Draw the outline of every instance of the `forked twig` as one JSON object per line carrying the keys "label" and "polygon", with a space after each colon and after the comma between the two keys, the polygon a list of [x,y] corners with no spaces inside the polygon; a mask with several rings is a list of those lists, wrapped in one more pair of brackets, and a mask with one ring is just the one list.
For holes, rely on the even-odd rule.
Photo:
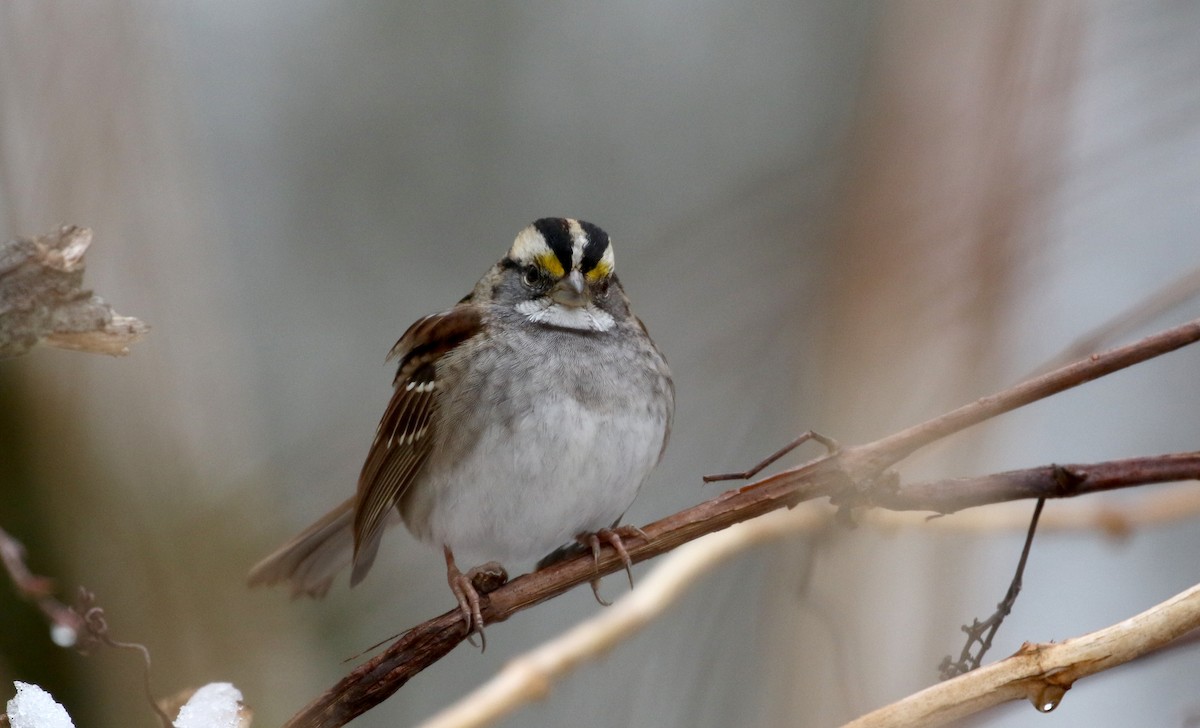
{"label": "forked twig", "polygon": [[[986,652],[991,648],[994,637],[1006,617],[1010,614],[1022,587],[1023,575],[1031,548],[1039,519],[1045,503],[1045,499],[1038,499],[1034,510],[1016,571],[1004,598],[997,606],[997,610],[981,623],[977,618],[971,625],[963,625],[962,629],[968,637],[957,661],[952,661],[948,655],[939,666],[939,674],[944,681],[979,667]],[[978,644],[978,650],[972,655],[972,649]]]}

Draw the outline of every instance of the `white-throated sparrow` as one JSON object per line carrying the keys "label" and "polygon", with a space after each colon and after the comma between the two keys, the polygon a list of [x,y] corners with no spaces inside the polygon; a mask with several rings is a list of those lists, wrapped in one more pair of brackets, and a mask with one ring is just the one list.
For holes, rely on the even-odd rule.
{"label": "white-throated sparrow", "polygon": [[361,472],[356,494],[257,565],[250,574],[251,584],[289,581],[294,595],[323,595],[340,567],[353,562],[351,585],[360,581],[372,565],[385,527],[397,512],[418,539],[443,548],[451,587],[470,631],[482,630],[479,596],[472,579],[499,566],[491,563],[462,574],[454,561],[514,563],[535,559],[576,540],[598,552],[601,541],[611,544],[629,565],[617,524],[666,447],[674,405],[673,383],[666,361],[634,314],[615,273],[613,252],[607,233],[589,222],[544,217],[520,232],[508,253],[452,309],[420,319],[407,330],[388,355],[399,360],[393,393]]}

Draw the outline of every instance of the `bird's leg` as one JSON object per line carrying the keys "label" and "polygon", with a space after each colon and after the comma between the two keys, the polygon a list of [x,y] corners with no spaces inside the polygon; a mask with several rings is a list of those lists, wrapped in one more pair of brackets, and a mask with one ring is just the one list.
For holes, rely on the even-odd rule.
{"label": "bird's leg", "polygon": [[[624,543],[623,539],[637,537],[649,542],[649,537],[642,529],[631,525],[617,526],[601,529],[593,533],[580,534],[576,539],[591,550],[598,571],[602,544],[608,544],[614,549],[624,566],[631,589],[634,585],[631,568],[632,562]],[[598,590],[600,580],[598,577],[590,581],[594,595],[598,602],[606,606],[610,604],[600,596]]]}
{"label": "bird's leg", "polygon": [[483,628],[484,624],[481,612],[480,596],[492,592],[508,581],[508,574],[499,563],[494,561],[473,568],[464,574],[459,570],[449,547],[444,546],[448,582],[457,602],[467,630],[467,639],[474,645],[473,634],[479,633],[481,649],[486,649],[486,639]]}

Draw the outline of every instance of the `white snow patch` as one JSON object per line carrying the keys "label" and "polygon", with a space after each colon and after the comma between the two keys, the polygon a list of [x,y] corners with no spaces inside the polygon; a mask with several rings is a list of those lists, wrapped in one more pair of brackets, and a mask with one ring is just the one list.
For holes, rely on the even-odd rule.
{"label": "white snow patch", "polygon": [[239,705],[243,697],[241,692],[230,683],[211,683],[198,689],[181,709],[174,723],[175,728],[237,728],[240,724]]}
{"label": "white snow patch", "polygon": [[14,685],[16,689],[16,696],[7,702],[7,715],[12,728],[74,728],[74,724],[63,706],[56,702],[50,694],[38,686],[17,681]]}

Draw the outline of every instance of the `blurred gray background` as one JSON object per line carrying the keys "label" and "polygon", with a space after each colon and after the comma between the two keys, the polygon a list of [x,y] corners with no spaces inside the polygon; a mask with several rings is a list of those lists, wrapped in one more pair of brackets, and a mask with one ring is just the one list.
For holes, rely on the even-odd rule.
{"label": "blurred gray background", "polygon": [[[276,725],[350,669],[342,659],[451,606],[440,555],[401,533],[390,534],[371,578],[351,592],[341,581],[323,602],[290,602],[284,592],[244,588],[248,566],[349,494],[390,388],[384,354],[411,320],[457,301],[533,218],[568,215],[595,221],[614,237],[621,280],[674,368],[679,404],[671,448],[628,517],[642,524],[718,493],[699,476],[748,466],[810,426],[849,443],[875,438],[1016,381],[1078,336],[1200,263],[1200,56],[1194,51],[1200,4],[1175,2],[735,3],[78,2],[11,0],[0,5],[0,232],[6,239],[73,222],[96,230],[86,282],[122,312],[148,321],[152,334],[121,361],[46,349],[0,365],[0,523],[29,546],[34,570],[95,590],[116,636],[151,648],[157,693],[228,679],[244,692],[262,726]],[[917,528],[889,534],[863,526],[748,554],[706,579],[643,636],[590,664],[504,725],[831,726],[933,683],[940,658],[961,648],[960,624],[988,614],[1005,591],[1023,534],[1005,529],[947,535]],[[1195,449],[1200,432],[1200,351],[1183,351],[1003,418],[905,467],[909,478]],[[1200,581],[1200,524],[1187,519],[1138,527],[1122,541],[1085,529],[1040,534],[1020,598],[991,655],[1009,655],[1024,641],[1061,640],[1126,618]],[[78,725],[154,725],[141,700],[137,656],[106,652],[85,659],[50,648],[39,616],[0,586],[0,682],[36,681],[68,705]],[[1200,717],[1200,652],[1191,646],[1081,682],[1048,717],[1017,703],[971,718],[971,726],[1183,725]],[[462,647],[354,725],[413,725],[486,679],[509,659],[600,609],[585,588],[492,628],[486,654]],[[1156,321],[1154,328],[1200,315],[1195,302]],[[1109,496],[1115,507],[1154,495],[1151,488]],[[624,581],[608,578],[604,593],[619,597]]]}

